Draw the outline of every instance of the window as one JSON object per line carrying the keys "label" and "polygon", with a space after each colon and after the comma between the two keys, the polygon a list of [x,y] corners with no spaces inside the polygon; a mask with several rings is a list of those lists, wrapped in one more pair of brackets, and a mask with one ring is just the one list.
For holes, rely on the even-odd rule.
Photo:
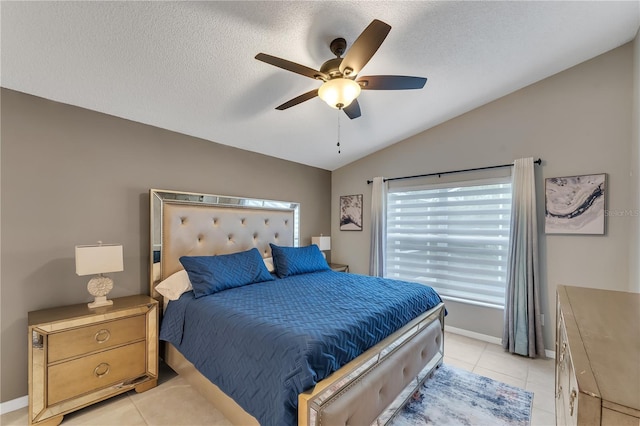
{"label": "window", "polygon": [[386,275],[390,278],[412,281],[432,286],[446,299],[498,308],[504,307],[510,222],[511,196],[511,179],[497,179],[443,185],[408,188],[389,189],[387,204],[387,238]]}

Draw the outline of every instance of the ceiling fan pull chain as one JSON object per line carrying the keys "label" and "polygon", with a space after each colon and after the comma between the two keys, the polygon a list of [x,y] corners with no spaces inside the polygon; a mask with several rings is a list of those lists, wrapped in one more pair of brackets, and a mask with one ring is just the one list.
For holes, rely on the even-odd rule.
{"label": "ceiling fan pull chain", "polygon": [[337,142],[338,152],[340,155],[341,151],[340,145],[341,147],[340,140],[340,116],[342,111],[341,107],[339,110],[338,108],[338,131]]}

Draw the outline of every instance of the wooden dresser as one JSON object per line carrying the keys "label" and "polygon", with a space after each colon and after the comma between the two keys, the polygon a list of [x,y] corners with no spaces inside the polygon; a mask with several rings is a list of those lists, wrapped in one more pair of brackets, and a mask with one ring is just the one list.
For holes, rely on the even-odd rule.
{"label": "wooden dresser", "polygon": [[91,309],[82,304],[30,312],[28,316],[29,334],[29,425],[58,425],[65,414],[132,389],[141,392],[157,385],[158,365],[158,302],[147,296],[137,295],[113,299],[113,305]]}
{"label": "wooden dresser", "polygon": [[557,294],[556,365],[556,424],[561,425],[614,425],[619,426],[640,425],[640,294],[566,286],[558,286]]}

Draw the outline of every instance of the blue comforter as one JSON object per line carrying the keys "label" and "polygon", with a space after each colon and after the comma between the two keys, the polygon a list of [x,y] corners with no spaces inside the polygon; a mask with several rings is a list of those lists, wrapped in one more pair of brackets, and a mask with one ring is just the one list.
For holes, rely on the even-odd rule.
{"label": "blue comforter", "polygon": [[297,425],[297,396],[401,327],[415,317],[440,303],[441,299],[432,288],[419,284],[331,271],[324,271],[289,277],[227,290],[211,295],[195,299],[192,292],[184,293],[179,300],[170,302],[163,317],[160,339],[170,342],[204,375],[264,425]]}

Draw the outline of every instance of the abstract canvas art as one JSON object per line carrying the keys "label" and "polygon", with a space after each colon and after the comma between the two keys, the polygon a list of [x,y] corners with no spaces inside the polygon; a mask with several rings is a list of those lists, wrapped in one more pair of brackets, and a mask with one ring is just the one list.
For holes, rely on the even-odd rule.
{"label": "abstract canvas art", "polygon": [[340,196],[340,230],[349,231],[362,231],[362,214],[363,194],[358,194],[356,195],[352,195]]}
{"label": "abstract canvas art", "polygon": [[606,174],[601,174],[549,178],[545,179],[545,234],[605,234],[605,190]]}

